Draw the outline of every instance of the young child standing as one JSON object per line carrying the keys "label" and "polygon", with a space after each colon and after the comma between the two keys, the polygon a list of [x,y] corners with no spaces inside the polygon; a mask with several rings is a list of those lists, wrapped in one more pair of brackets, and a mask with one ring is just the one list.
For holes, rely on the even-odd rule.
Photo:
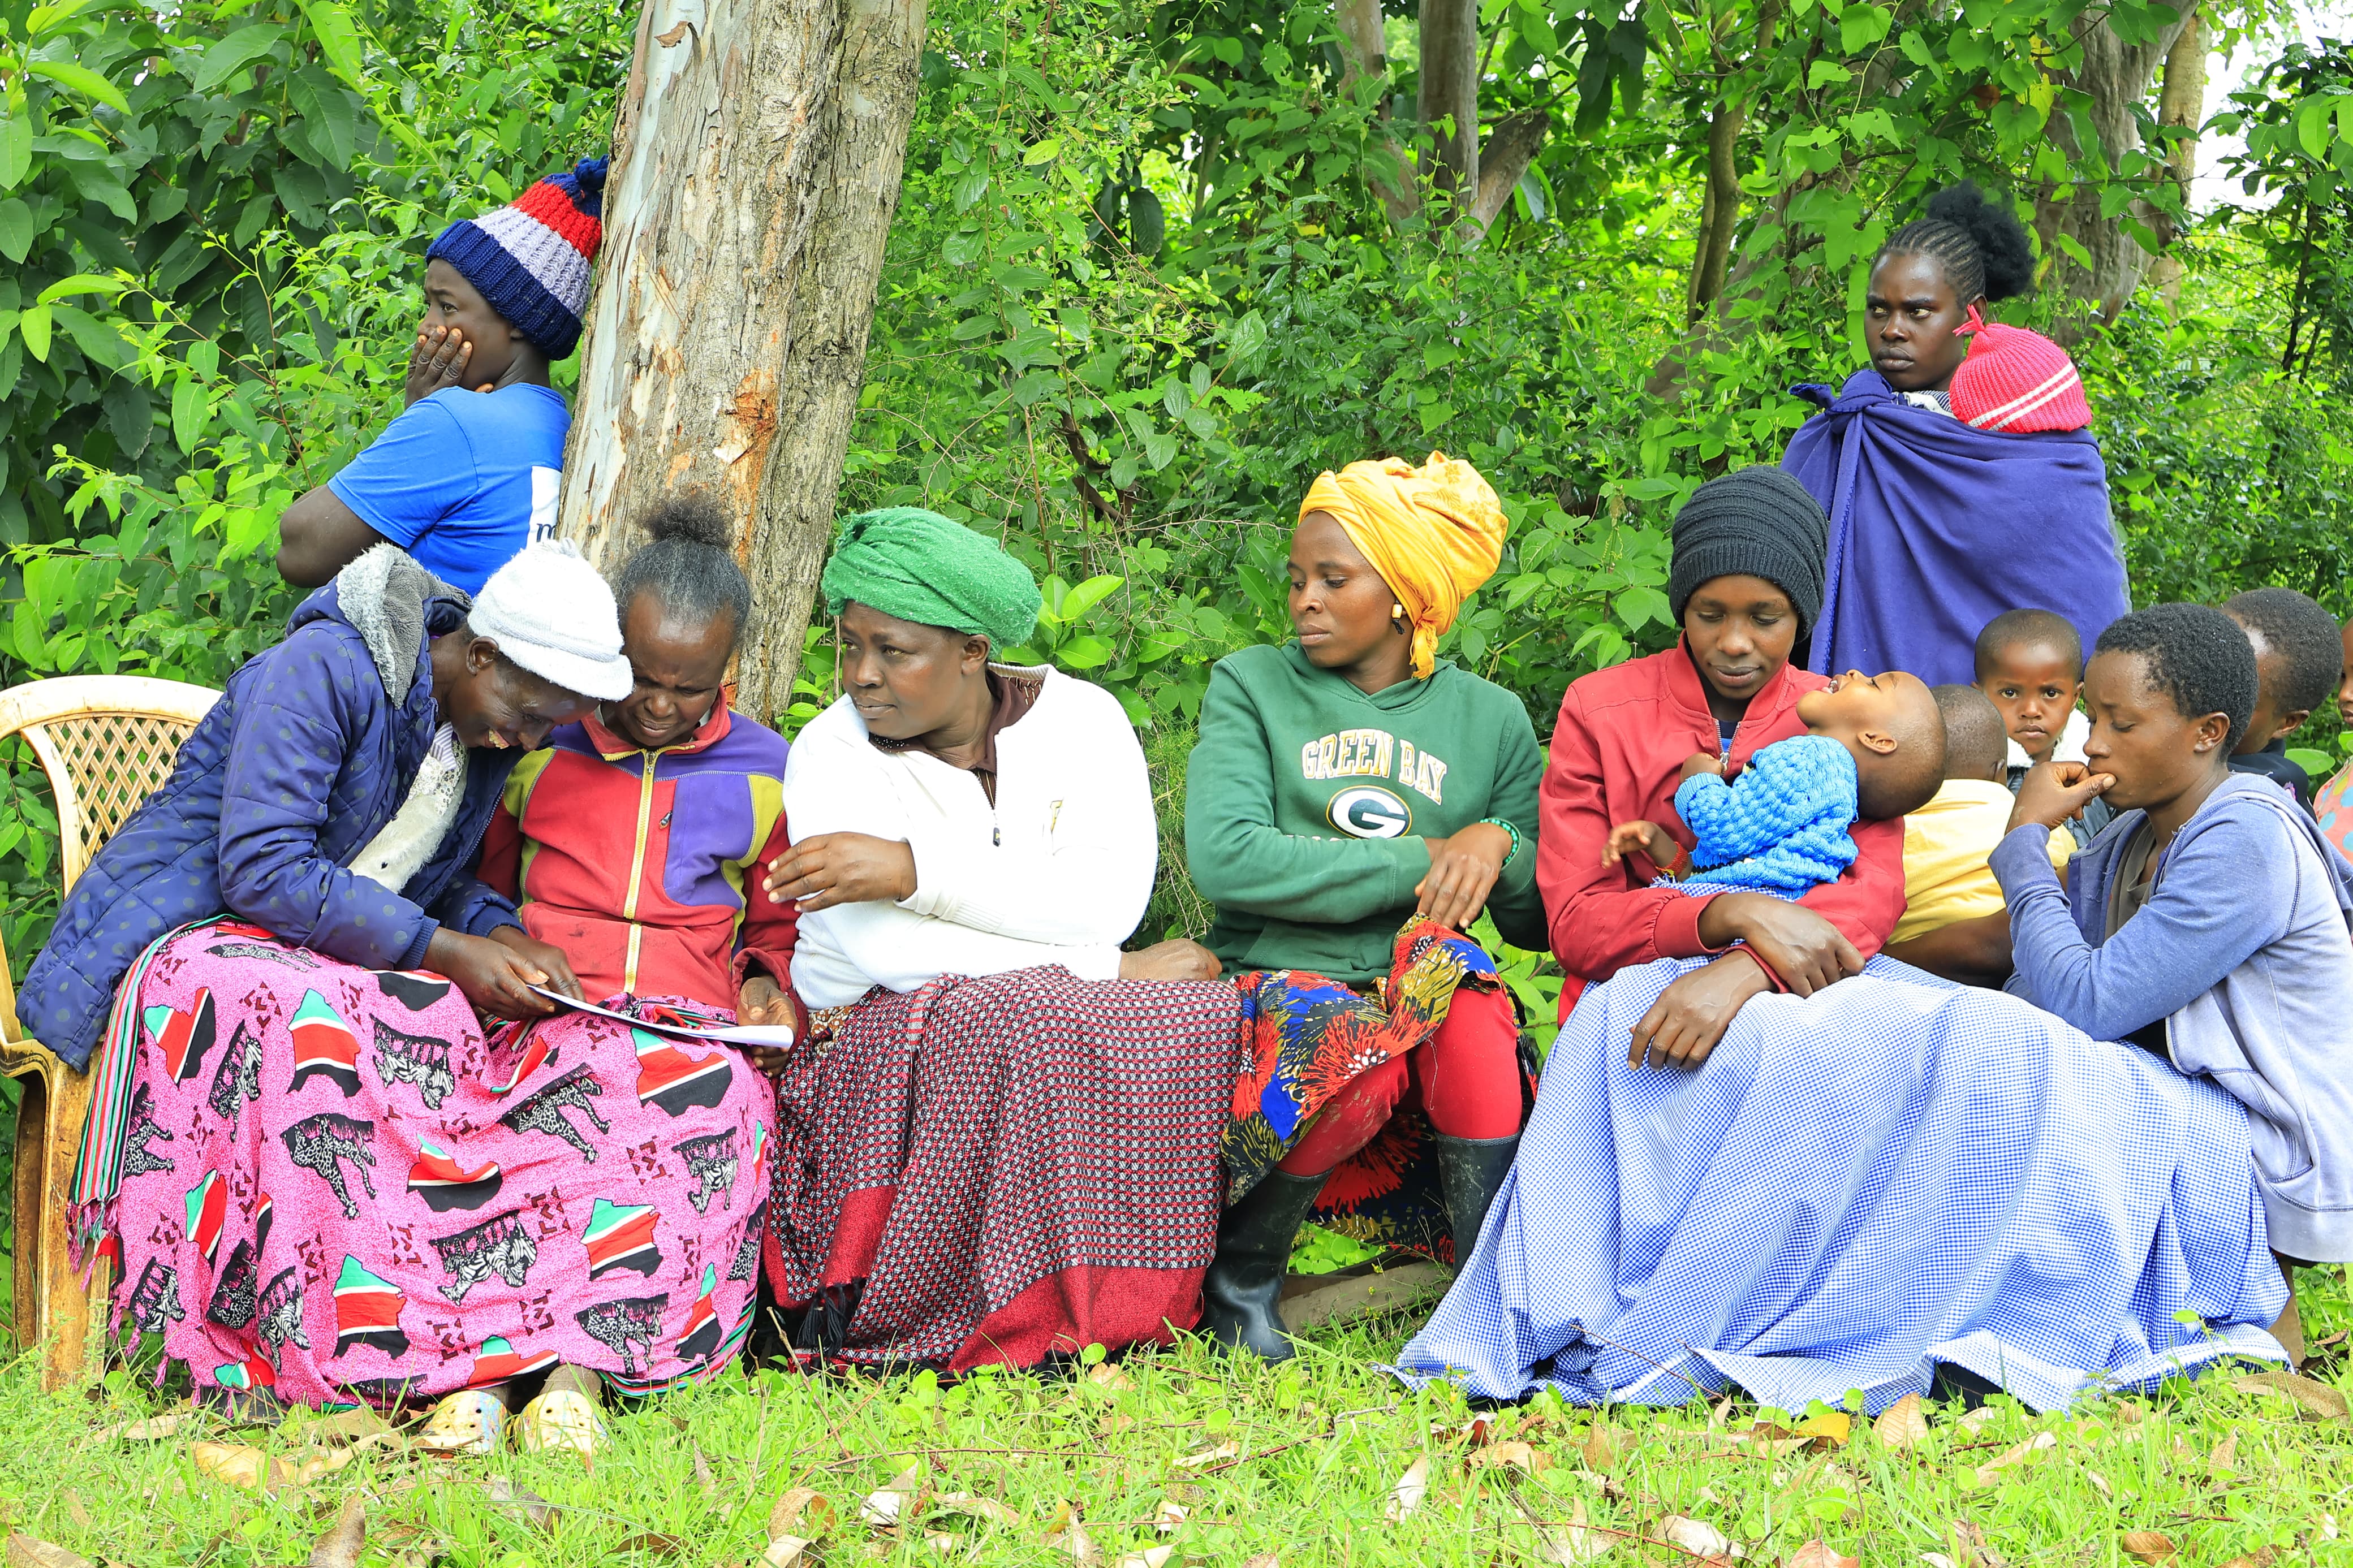
{"label": "young child standing", "polygon": [[[1979,632],[1975,647],[1975,686],[1995,703],[2010,737],[2005,783],[2015,796],[2030,768],[2043,762],[2081,762],[2088,723],[2076,706],[2082,689],[2083,644],[2073,624],[2053,611],[2028,608],[2009,611],[1993,618]],[[2070,821],[2067,828],[2081,847],[2106,826],[2111,813],[2096,797],[2084,805],[2082,821]]]}
{"label": "young child standing", "polygon": [[320,586],[369,547],[389,541],[436,577],[471,595],[528,543],[553,537],[569,411],[551,384],[550,365],[571,355],[579,339],[591,262],[599,246],[606,160],[593,159],[536,183],[510,206],[449,225],[429,247],[424,282],[427,306],[411,354],[404,410],[350,465],[288,507],[280,521],[281,576],[301,587]]}
{"label": "young child standing", "polygon": [[2285,752],[2285,742],[2327,698],[2339,677],[2341,656],[2338,626],[2332,616],[2309,596],[2285,587],[2267,587],[2244,592],[2227,600],[2221,608],[2245,631],[2256,657],[2260,687],[2255,710],[2229,762],[2232,771],[2263,776],[2292,790],[2300,803],[2311,807],[2314,782]]}
{"label": "young child standing", "polygon": [[1858,857],[1848,829],[1857,819],[1892,821],[1926,804],[1940,786],[1945,763],[1945,731],[1934,699],[1918,678],[1899,671],[1873,676],[1851,670],[1798,699],[1796,713],[1809,733],[1768,744],[1756,752],[1736,778],[1726,781],[1722,757],[1698,752],[1686,761],[1673,801],[1676,813],[1696,840],[1686,851],[1666,827],[1642,819],[1615,825],[1602,853],[1602,864],[1612,867],[1638,848],[1647,853],[1662,876],[1696,893],[1744,889],[1794,898],[1841,875]]}

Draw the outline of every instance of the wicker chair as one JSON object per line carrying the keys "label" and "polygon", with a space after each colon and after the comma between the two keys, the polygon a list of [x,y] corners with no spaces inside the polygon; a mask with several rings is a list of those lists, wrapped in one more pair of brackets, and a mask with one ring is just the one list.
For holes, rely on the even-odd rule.
{"label": "wicker chair", "polygon": [[[0,1068],[24,1088],[14,1149],[14,1329],[19,1347],[42,1349],[42,1387],[55,1389],[100,1362],[111,1280],[104,1262],[95,1265],[86,1289],[76,1280],[68,1258],[66,1207],[89,1100],[90,1081],[22,1031],[5,949],[0,951]],[[0,691],[0,740],[21,732],[38,756],[53,789],[59,824],[62,882],[69,889],[110,836],[169,773],[180,745],[221,694],[209,689],[156,679],[100,676],[39,680]]]}

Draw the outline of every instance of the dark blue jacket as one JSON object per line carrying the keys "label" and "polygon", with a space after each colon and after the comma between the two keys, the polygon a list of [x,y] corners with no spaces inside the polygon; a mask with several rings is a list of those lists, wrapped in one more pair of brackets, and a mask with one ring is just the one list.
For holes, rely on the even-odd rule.
{"label": "dark blue jacket", "polygon": [[456,826],[397,896],[345,867],[393,818],[420,768],[438,722],[429,664],[429,638],[462,626],[468,602],[385,545],[308,597],[290,619],[285,641],[249,660],[229,678],[225,694],[181,748],[172,774],[107,843],[66,899],[47,946],[32,965],[17,1004],[26,1029],[78,1070],[88,1068],[120,982],[149,942],[182,924],[227,911],[341,962],[378,969],[415,968],[441,924],[475,935],[517,922],[511,904],[473,878],[470,867],[518,752],[472,750]]}

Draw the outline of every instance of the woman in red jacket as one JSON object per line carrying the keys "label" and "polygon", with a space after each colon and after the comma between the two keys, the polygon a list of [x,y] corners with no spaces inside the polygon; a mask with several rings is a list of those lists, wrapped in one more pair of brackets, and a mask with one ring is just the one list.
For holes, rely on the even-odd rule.
{"label": "woman in red jacket", "polygon": [[1881,947],[1905,910],[1902,819],[1853,826],[1859,858],[1837,881],[1817,887],[1794,904],[1750,891],[1696,897],[1643,881],[1635,859],[1605,866],[1602,853],[1613,823],[1641,819],[1670,824],[1687,849],[1693,842],[1671,809],[1682,763],[1696,751],[1717,752],[1735,771],[1761,746],[1803,733],[1796,700],[1827,681],[1791,662],[1820,609],[1828,524],[1817,501],[1787,472],[1763,465],[1735,471],[1699,487],[1675,518],[1669,598],[1683,634],[1675,648],[1591,674],[1572,684],[1564,698],[1542,786],[1537,869],[1554,952],[1567,973],[1563,1016],[1584,988],[1626,967],[1666,957],[1722,956],[1672,982],[1634,1029],[1629,1060],[1692,1067],[1707,1058],[1743,1004],[1768,988],[1803,994],[1857,972]]}

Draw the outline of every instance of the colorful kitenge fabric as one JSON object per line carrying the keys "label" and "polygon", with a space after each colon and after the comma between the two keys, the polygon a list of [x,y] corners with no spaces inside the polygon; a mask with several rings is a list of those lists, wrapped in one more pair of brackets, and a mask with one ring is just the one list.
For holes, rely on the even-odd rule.
{"label": "colorful kitenge fabric", "polygon": [[777,1084],[779,1137],[771,1208],[782,1259],[781,1300],[806,1312],[798,1338],[802,1347],[850,1363],[1033,1364],[1099,1343],[1164,1342],[1198,1320],[1201,1274],[1213,1254],[1221,1189],[1218,1146],[1244,1043],[1240,997],[1230,983],[1082,982],[1055,964],[982,978],[946,976],[908,994],[877,989],[849,1008],[828,1011]]}
{"label": "colorful kitenge fabric", "polygon": [[[1297,971],[1260,972],[1240,977],[1249,1050],[1242,1076],[1234,1083],[1229,1119],[1219,1141],[1229,1205],[1246,1195],[1312,1124],[1317,1112],[1361,1073],[1424,1045],[1445,1020],[1457,989],[1495,990],[1502,984],[1493,960],[1472,941],[1418,917],[1401,929],[1393,950],[1393,968],[1377,1000],[1331,980]],[[1402,1104],[1372,1142],[1334,1170],[1316,1205],[1313,1222],[1370,1244],[1409,1248],[1451,1263],[1455,1253],[1430,1149],[1430,1130],[1418,1108]]]}
{"label": "colorful kitenge fabric", "polygon": [[[132,1055],[115,1193],[104,1207],[107,1250],[118,1258],[117,1331],[162,1336],[164,1357],[186,1363],[198,1387],[268,1388],[290,1404],[434,1397],[562,1362],[596,1372],[625,1392],[655,1390],[723,1365],[749,1327],[763,1256],[775,1109],[765,1080],[726,1047],[704,1047],[582,1013],[484,1034],[464,995],[439,975],[347,966],[226,920],[167,936],[126,982],[125,1030],[104,1048]],[[104,1166],[103,1151],[85,1148],[85,1166]]]}
{"label": "colorful kitenge fabric", "polygon": [[2312,808],[2323,837],[2348,858],[2353,858],[2353,764],[2349,764],[2324,783],[2315,794]]}

